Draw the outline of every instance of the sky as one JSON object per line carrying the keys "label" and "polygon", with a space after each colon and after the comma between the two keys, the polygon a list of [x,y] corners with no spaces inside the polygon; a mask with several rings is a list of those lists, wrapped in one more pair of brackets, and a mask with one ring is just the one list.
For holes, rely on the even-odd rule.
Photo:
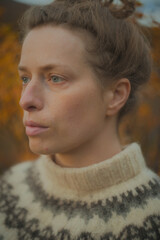
{"label": "sky", "polygon": [[143,6],[139,8],[139,11],[142,11],[144,13],[144,17],[141,22],[143,24],[148,25],[146,24],[151,25],[153,19],[160,23],[160,0],[140,0],[141,3],[144,4]]}
{"label": "sky", "polygon": [[[153,19],[159,22],[160,22],[160,0],[138,0],[144,5],[137,10],[140,11],[144,13],[144,17],[140,22],[145,25],[151,25]],[[43,5],[48,4],[54,1],[52,0],[15,0],[13,1],[25,3],[30,5],[35,4],[33,5],[39,4]],[[117,2],[120,0],[115,0],[115,4]]]}

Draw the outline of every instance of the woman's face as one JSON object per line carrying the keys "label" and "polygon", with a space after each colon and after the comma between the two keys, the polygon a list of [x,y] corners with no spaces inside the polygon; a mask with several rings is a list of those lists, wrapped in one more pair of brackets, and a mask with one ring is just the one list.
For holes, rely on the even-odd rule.
{"label": "woman's face", "polygon": [[105,125],[106,111],[106,106],[104,102],[93,72],[89,66],[85,61],[85,46],[81,37],[76,33],[59,26],[44,26],[31,30],[25,38],[22,48],[21,57],[19,65],[19,74],[23,83],[23,87],[20,102],[20,104],[24,111],[24,124],[26,128],[26,133],[29,138],[29,144],[32,151],[39,154],[47,154],[62,153],[74,150],[85,146],[102,132]]}

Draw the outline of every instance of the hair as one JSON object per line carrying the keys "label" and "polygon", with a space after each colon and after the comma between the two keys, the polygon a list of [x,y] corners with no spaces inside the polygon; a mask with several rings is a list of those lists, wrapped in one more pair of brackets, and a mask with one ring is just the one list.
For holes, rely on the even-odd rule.
{"label": "hair", "polygon": [[33,6],[27,10],[19,22],[21,43],[22,41],[22,44],[28,32],[37,27],[48,25],[62,25],[69,28],[74,31],[84,32],[84,36],[88,32],[93,41],[88,42],[87,37],[85,41],[87,61],[94,71],[98,81],[100,82],[104,90],[108,83],[109,84],[122,78],[126,78],[130,81],[131,87],[131,91],[126,103],[119,112],[118,117],[118,123],[124,115],[135,107],[137,100],[137,92],[139,88],[149,80],[151,72],[151,59],[150,48],[147,40],[137,24],[135,24],[130,16],[134,10],[134,0],[122,0],[123,6],[118,8],[113,5],[111,0],[106,1],[98,0],[56,0],[50,4],[42,6]]}

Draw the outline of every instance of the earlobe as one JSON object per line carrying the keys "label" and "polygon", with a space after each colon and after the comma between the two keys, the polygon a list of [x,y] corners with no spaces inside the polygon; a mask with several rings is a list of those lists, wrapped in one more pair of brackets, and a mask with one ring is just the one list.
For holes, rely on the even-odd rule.
{"label": "earlobe", "polygon": [[131,90],[131,86],[129,80],[125,78],[118,80],[112,87],[112,94],[110,94],[110,98],[108,103],[107,106],[107,110],[106,114],[107,116],[111,116],[116,115],[125,104],[126,103],[129,96]]}

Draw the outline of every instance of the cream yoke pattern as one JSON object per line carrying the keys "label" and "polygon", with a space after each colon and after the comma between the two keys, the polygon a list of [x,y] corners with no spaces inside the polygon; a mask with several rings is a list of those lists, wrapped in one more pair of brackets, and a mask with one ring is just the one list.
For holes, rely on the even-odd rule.
{"label": "cream yoke pattern", "polygon": [[43,155],[34,161],[30,161],[18,164],[10,168],[0,179],[0,240],[160,240],[160,178],[147,167],[139,144],[135,142],[125,146],[123,150],[111,158],[97,164],[81,168],[64,168],[59,166],[48,156]]}

